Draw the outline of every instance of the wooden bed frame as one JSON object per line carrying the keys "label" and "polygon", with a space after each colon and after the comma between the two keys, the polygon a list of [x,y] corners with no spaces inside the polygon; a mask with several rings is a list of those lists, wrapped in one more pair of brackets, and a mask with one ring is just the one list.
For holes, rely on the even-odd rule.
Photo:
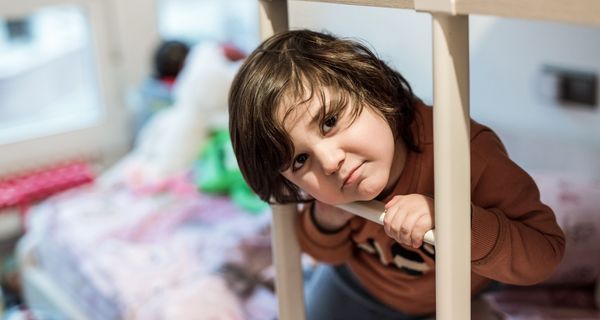
{"label": "wooden bed frame", "polygon": [[[433,63],[434,134],[434,161],[436,197],[435,201],[436,283],[436,318],[441,319],[453,319],[462,320],[470,318],[471,307],[470,282],[471,266],[470,195],[469,96],[469,15],[474,14],[551,21],[600,26],[600,0],[379,0],[352,0],[324,1],[312,0],[318,2],[397,8],[427,12],[432,15]],[[279,318],[284,319],[305,319],[302,270],[300,262],[300,251],[295,234],[294,224],[296,205],[273,205],[272,210],[272,239],[279,309]],[[287,0],[260,0],[261,37],[265,39],[275,33],[288,30]],[[355,213],[362,208],[355,208]]]}

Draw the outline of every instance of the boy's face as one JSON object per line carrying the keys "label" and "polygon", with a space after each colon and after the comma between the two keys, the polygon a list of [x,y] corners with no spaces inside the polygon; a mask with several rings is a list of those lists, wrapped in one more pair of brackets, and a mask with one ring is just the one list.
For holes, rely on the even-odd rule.
{"label": "boy's face", "polygon": [[[363,200],[372,200],[395,183],[401,174],[403,163],[404,149],[401,143],[396,144],[390,127],[387,121],[369,106],[365,106],[360,114],[352,123],[351,107],[347,107],[337,115],[322,111],[322,107],[328,110],[329,94],[325,89],[325,98],[326,106],[321,106],[321,99],[315,98],[293,110],[285,121],[284,126],[292,140],[295,152],[291,166],[282,172],[283,176],[319,201],[332,205]],[[277,113],[281,121],[286,108],[282,106]]]}

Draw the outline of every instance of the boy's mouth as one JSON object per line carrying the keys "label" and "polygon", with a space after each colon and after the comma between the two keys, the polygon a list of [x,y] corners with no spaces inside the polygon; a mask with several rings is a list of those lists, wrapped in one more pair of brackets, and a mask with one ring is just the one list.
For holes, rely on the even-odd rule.
{"label": "boy's mouth", "polygon": [[359,170],[362,166],[364,163],[365,162],[361,162],[361,163],[350,171],[343,181],[341,189],[342,189],[347,186],[352,184],[359,178],[360,174]]}

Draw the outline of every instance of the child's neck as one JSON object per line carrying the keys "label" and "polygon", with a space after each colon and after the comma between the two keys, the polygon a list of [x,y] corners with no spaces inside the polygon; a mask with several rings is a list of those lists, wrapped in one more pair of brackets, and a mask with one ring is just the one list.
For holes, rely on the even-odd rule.
{"label": "child's neck", "polygon": [[402,175],[404,167],[406,163],[407,155],[407,149],[402,140],[399,138],[395,145],[394,156],[390,170],[390,173],[387,185],[384,189],[376,198],[378,200],[383,200],[390,196],[393,191],[397,185]]}

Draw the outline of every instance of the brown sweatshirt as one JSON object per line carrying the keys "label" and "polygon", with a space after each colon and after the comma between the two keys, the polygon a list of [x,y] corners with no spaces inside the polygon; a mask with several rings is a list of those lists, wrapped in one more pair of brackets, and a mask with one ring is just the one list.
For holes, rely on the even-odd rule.
{"label": "brown sweatshirt", "polygon": [[[557,224],[552,210],[540,201],[539,190],[530,176],[509,158],[503,145],[494,132],[475,121],[471,121],[471,182],[472,224],[471,279],[472,293],[478,292],[488,284],[490,279],[509,284],[528,285],[542,281],[551,274],[563,256],[565,241],[563,233]],[[298,233],[301,248],[316,259],[325,263],[338,264],[346,263],[368,291],[382,302],[405,313],[414,314],[427,314],[435,311],[435,268],[434,247],[426,244],[418,249],[403,246],[387,236],[382,226],[356,216],[344,228],[334,233],[326,233],[317,227],[309,211],[299,214]],[[433,150],[433,109],[424,105],[418,105],[416,118],[413,129],[422,153],[409,152],[403,172],[391,195],[383,201],[388,202],[393,195],[416,194],[434,195]]]}

